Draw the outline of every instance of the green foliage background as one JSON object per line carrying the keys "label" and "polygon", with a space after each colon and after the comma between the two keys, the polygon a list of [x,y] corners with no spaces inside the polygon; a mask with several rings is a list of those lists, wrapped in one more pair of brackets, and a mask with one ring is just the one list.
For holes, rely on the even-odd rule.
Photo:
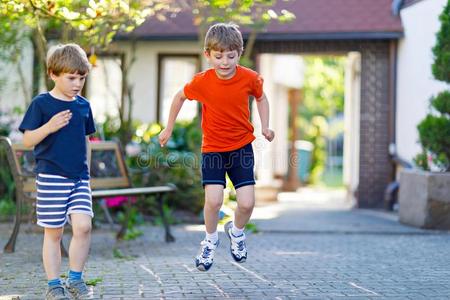
{"label": "green foliage background", "polygon": [[321,180],[324,170],[327,157],[326,148],[326,137],[331,134],[328,120],[338,114],[343,113],[344,107],[344,86],[345,57],[339,56],[304,56],[305,68],[304,99],[299,108],[299,119],[296,121],[300,128],[300,138],[311,142],[314,146],[310,171],[310,183],[317,183]]}

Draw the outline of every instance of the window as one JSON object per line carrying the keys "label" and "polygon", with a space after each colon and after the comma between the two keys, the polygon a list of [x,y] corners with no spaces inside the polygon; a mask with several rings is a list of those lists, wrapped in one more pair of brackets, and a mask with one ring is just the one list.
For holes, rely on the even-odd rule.
{"label": "window", "polygon": [[[170,108],[173,97],[181,88],[193,78],[194,74],[198,72],[200,68],[200,59],[198,55],[163,55],[159,55],[158,74],[158,105],[157,118],[159,123],[167,124]],[[190,121],[198,114],[198,105],[196,101],[185,101],[185,102],[176,120],[183,120]]]}
{"label": "window", "polygon": [[112,117],[118,117],[119,113],[119,108],[121,100],[122,86],[122,71],[121,67],[122,63],[122,58],[119,56],[103,56],[97,58],[96,65],[92,68],[88,77],[88,81],[86,89],[86,93],[91,105],[94,117],[100,123],[104,122],[107,116]]}

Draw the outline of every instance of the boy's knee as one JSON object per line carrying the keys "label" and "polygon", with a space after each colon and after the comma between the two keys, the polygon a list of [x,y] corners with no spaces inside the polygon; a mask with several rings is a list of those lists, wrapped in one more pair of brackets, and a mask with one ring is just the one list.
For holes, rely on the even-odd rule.
{"label": "boy's knee", "polygon": [[238,208],[242,211],[248,213],[252,211],[254,207],[254,203],[253,201],[249,201],[245,202],[243,200],[242,202],[238,202]]}
{"label": "boy's knee", "polygon": [[211,209],[217,210],[217,212],[221,208],[223,201],[222,199],[221,199],[210,198],[206,199],[205,205],[207,206]]}
{"label": "boy's knee", "polygon": [[53,242],[58,243],[62,240],[63,232],[63,230],[59,228],[46,228],[45,231],[45,239],[50,240]]}
{"label": "boy's knee", "polygon": [[73,224],[73,234],[76,235],[86,235],[90,233],[92,229],[92,227],[91,222],[81,222],[77,224]]}

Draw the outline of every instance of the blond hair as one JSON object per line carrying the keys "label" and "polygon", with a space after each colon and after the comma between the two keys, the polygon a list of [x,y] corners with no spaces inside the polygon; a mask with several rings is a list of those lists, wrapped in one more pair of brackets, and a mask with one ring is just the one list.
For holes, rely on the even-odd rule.
{"label": "blond hair", "polygon": [[236,50],[240,56],[243,51],[243,38],[238,25],[231,23],[217,23],[209,28],[206,34],[204,48],[208,53],[212,50],[219,51],[231,51]]}
{"label": "blond hair", "polygon": [[61,44],[54,46],[50,48],[47,54],[47,72],[48,74],[52,73],[58,77],[61,73],[68,73],[73,74],[77,73],[81,75],[84,75],[89,72],[91,65],[84,50],[78,45],[73,43],[71,44]]}

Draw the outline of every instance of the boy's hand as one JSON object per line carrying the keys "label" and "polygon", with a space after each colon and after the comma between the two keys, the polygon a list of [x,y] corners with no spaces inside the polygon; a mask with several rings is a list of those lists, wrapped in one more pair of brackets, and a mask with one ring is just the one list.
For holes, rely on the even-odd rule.
{"label": "boy's hand", "polygon": [[72,114],[69,109],[58,113],[53,116],[46,124],[49,131],[49,133],[53,133],[59,130],[67,125],[72,116]]}
{"label": "boy's hand", "polygon": [[164,147],[168,141],[171,136],[172,132],[172,131],[166,128],[162,130],[159,135],[159,142],[161,147]]}
{"label": "boy's hand", "polygon": [[270,142],[274,139],[275,134],[274,131],[268,128],[266,128],[262,130],[262,133],[265,138]]}

